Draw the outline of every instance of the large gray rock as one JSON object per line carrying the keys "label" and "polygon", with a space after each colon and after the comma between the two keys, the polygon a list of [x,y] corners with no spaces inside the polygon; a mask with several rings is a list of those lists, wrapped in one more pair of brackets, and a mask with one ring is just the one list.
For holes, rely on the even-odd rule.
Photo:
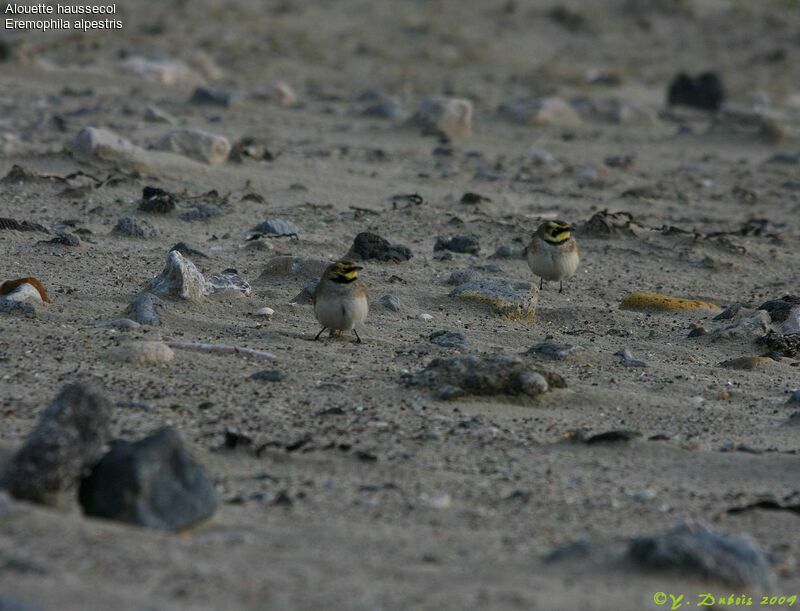
{"label": "large gray rock", "polygon": [[482,304],[489,307],[494,314],[511,319],[534,320],[539,294],[538,286],[532,285],[513,284],[509,281],[501,279],[494,279],[478,278],[460,284],[449,293],[451,297],[467,302]]}
{"label": "large gray rock", "polygon": [[134,321],[142,325],[160,326],[162,322],[158,313],[158,309],[166,308],[167,304],[162,300],[151,293],[147,292],[142,292],[136,296],[127,309],[126,314],[130,315]]}
{"label": "large gray rock", "polygon": [[139,170],[146,170],[150,167],[147,152],[124,138],[106,129],[91,127],[86,127],[79,132],[70,147],[74,155],[81,160],[90,162],[97,160],[124,166]]}
{"label": "large gray rock", "polygon": [[565,388],[566,384],[562,378],[556,374],[537,368],[517,355],[494,354],[483,357],[464,355],[434,359],[423,370],[403,376],[404,382],[410,386],[422,386],[434,389],[440,398],[453,398],[466,395],[523,395],[535,397],[553,388]]}
{"label": "large gray rock", "polygon": [[160,275],[151,280],[149,290],[157,296],[164,296],[189,300],[200,300],[211,292],[212,288],[202,274],[190,260],[184,257],[177,251],[173,250],[169,252],[166,266]]}
{"label": "large gray rock", "polygon": [[178,432],[171,428],[165,428],[138,442],[114,441],[110,450],[96,465],[89,476],[81,484],[79,496],[80,503],[87,515],[111,519],[164,530],[179,530],[187,528],[212,516],[217,506],[216,492],[202,465],[194,460],[185,448]]}
{"label": "large gray rock", "polygon": [[764,551],[746,538],[729,536],[713,531],[706,523],[690,521],[680,523],[665,532],[658,535],[634,539],[630,544],[628,552],[630,559],[647,569],[679,571],[692,576],[698,575],[704,578],[714,580],[735,588],[759,587],[766,590],[774,583],[774,572]]}
{"label": "large gray rock", "polygon": [[111,403],[100,391],[86,384],[77,383],[66,386],[42,415],[39,423],[10,462],[3,477],[3,485],[14,497],[48,505],[62,505],[64,500],[64,493],[73,488],[84,474],[94,465],[110,435]]}
{"label": "large gray rock", "polygon": [[411,119],[411,123],[421,127],[425,134],[442,134],[449,138],[465,137],[472,134],[473,116],[473,105],[469,100],[461,98],[441,97],[432,97],[423,100],[415,115]]}

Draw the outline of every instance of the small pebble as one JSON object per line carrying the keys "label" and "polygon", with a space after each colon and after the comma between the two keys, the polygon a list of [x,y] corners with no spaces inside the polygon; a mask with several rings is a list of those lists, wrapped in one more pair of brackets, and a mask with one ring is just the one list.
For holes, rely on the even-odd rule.
{"label": "small pebble", "polygon": [[395,312],[399,312],[401,308],[401,303],[399,299],[395,296],[391,294],[386,294],[380,298],[379,303],[389,310]]}
{"label": "small pebble", "polygon": [[458,332],[450,332],[443,330],[432,332],[429,337],[431,343],[448,348],[464,348],[469,345],[469,341],[465,334]]}
{"label": "small pebble", "polygon": [[284,376],[283,372],[277,369],[271,370],[265,370],[254,373],[249,377],[253,380],[269,382],[278,382],[283,380]]}
{"label": "small pebble", "polygon": [[274,309],[267,307],[263,307],[254,312],[254,316],[270,318],[274,313]]}
{"label": "small pebble", "polygon": [[421,313],[416,317],[420,320],[426,322],[430,322],[433,320],[433,316],[427,313]]}

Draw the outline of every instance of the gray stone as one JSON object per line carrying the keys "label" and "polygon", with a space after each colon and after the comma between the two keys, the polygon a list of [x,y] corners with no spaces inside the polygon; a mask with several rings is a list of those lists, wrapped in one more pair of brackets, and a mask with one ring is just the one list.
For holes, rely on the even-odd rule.
{"label": "gray stone", "polygon": [[346,256],[353,259],[360,260],[376,260],[384,262],[403,262],[409,260],[412,256],[411,252],[409,248],[401,245],[393,245],[379,235],[368,232],[362,232],[357,235],[351,247]]}
{"label": "gray stone", "polygon": [[190,99],[190,103],[198,105],[208,105],[226,108],[233,106],[242,102],[245,97],[240,92],[231,91],[203,86],[199,86],[194,90]]}
{"label": "gray stone", "polygon": [[32,318],[36,316],[36,312],[35,308],[32,304],[28,303],[8,300],[0,298],[0,313],[20,313],[27,317]]}
{"label": "gray stone", "polygon": [[442,134],[448,138],[457,138],[469,136],[472,132],[473,105],[469,100],[461,98],[432,97],[423,100],[418,110],[411,119],[411,123],[420,127],[424,133],[429,135]]}
{"label": "gray stone", "polygon": [[532,126],[578,126],[581,122],[580,116],[570,104],[561,98],[557,97],[545,97],[541,98],[520,100],[501,106],[499,110],[501,115],[516,123]]}
{"label": "gray stone", "polygon": [[633,358],[632,354],[629,349],[623,348],[613,354],[621,357],[621,362],[623,366],[628,367],[638,367],[643,368],[648,366],[645,361]]}
{"label": "gray stone", "polygon": [[154,146],[158,150],[175,153],[211,165],[221,165],[225,163],[231,150],[231,145],[227,138],[197,129],[177,129],[163,136]]}
{"label": "gray stone", "polygon": [[537,344],[528,349],[526,354],[531,355],[540,355],[557,360],[564,360],[574,353],[580,350],[580,346],[554,344],[554,343],[545,341]]}
{"label": "gray stone", "polygon": [[271,370],[265,370],[257,372],[251,375],[250,378],[257,381],[276,382],[283,380],[284,376],[283,372],[277,369]]}
{"label": "gray stone", "polygon": [[487,305],[497,315],[512,319],[532,320],[535,316],[536,308],[538,303],[539,291],[536,285],[526,290],[515,288],[509,281],[501,279],[487,279],[479,278],[459,285],[450,292],[451,297],[464,301]]}
{"label": "gray stone", "polygon": [[795,389],[792,393],[787,401],[787,403],[793,404],[800,405],[800,389]]}
{"label": "gray stone", "polygon": [[271,219],[268,219],[255,226],[252,230],[253,232],[273,237],[288,236],[296,237],[300,231],[293,223],[284,220],[282,219],[275,218]]}
{"label": "gray stone", "polygon": [[3,478],[3,485],[14,497],[42,504],[61,505],[64,501],[64,493],[72,489],[99,457],[103,447],[110,437],[111,403],[98,389],[86,384],[77,383],[66,386],[44,412],[38,424],[20,449],[10,461]]}
{"label": "gray stone", "polygon": [[455,285],[460,285],[472,281],[478,280],[480,277],[480,273],[475,270],[469,269],[460,269],[452,271],[448,280],[448,284]]}
{"label": "gray stone", "polygon": [[453,397],[465,395],[523,395],[535,397],[553,388],[565,388],[566,384],[560,376],[534,367],[519,356],[504,354],[492,354],[482,357],[464,355],[434,359],[421,371],[403,376],[404,382],[410,386],[424,386],[436,391],[440,397]]}
{"label": "gray stone", "polygon": [[766,335],[771,329],[771,320],[770,315],[766,310],[759,309],[754,312],[746,316],[740,318],[721,328],[713,330],[708,336],[712,341],[720,340],[756,339]]}
{"label": "gray stone", "polygon": [[480,249],[480,244],[476,235],[457,235],[451,238],[438,237],[434,247],[434,252],[445,250],[458,253],[479,255]]}
{"label": "gray stone", "polygon": [[221,273],[212,275],[206,280],[212,293],[216,294],[223,293],[239,293],[248,296],[252,294],[252,287],[245,279],[241,277],[235,269],[226,269]]}
{"label": "gray stone", "polygon": [[390,294],[386,294],[380,298],[379,303],[389,310],[395,312],[399,312],[401,308],[401,303],[399,299],[395,296]]}
{"label": "gray stone", "polygon": [[165,296],[189,300],[199,300],[210,293],[213,289],[200,272],[190,260],[185,258],[177,251],[173,250],[168,253],[167,264],[160,275],[151,280],[148,290],[158,296]]}
{"label": "gray stone", "polygon": [[144,325],[158,326],[161,325],[161,320],[157,310],[161,308],[166,308],[167,304],[156,296],[149,292],[142,292],[136,296],[125,312],[134,319],[138,323]]}
{"label": "gray stone", "polygon": [[88,515],[166,530],[182,530],[211,517],[216,509],[217,500],[213,482],[208,477],[203,467],[193,459],[185,448],[178,432],[171,428],[165,428],[138,442],[114,441],[109,452],[97,463],[89,476],[81,483],[79,499],[84,512]]}
{"label": "gray stone", "polygon": [[757,310],[763,310],[769,313],[771,321],[778,323],[783,323],[789,316],[791,312],[795,307],[800,306],[800,296],[794,295],[787,295],[779,299],[770,300],[758,306]]}
{"label": "gray stone", "polygon": [[437,345],[448,348],[464,348],[469,345],[469,341],[466,335],[460,332],[450,332],[443,330],[439,330],[430,334],[429,338],[431,342]]}
{"label": "gray stone", "polygon": [[86,127],[79,132],[70,147],[73,154],[81,160],[89,162],[97,160],[144,171],[148,170],[151,165],[146,151],[127,140],[108,130],[91,127]]}
{"label": "gray stone", "polygon": [[728,586],[738,588],[758,587],[767,590],[774,584],[775,576],[766,553],[751,541],[742,537],[729,536],[716,532],[702,521],[689,521],[680,523],[660,535],[632,539],[628,551],[629,557],[640,566],[647,569],[671,571],[677,570],[689,576],[698,576],[720,582]]}
{"label": "gray stone", "polygon": [[116,234],[139,239],[150,239],[154,237],[158,234],[157,230],[145,220],[136,219],[131,217],[121,217],[112,231]]}
{"label": "gray stone", "polygon": [[785,321],[783,322],[778,330],[782,335],[800,334],[800,305],[793,308],[789,313]]}

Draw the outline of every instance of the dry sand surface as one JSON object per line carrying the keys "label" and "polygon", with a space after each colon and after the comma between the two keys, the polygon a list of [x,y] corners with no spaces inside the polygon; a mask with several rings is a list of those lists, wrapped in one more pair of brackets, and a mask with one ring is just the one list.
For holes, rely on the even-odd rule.
{"label": "dry sand surface", "polygon": [[[73,497],[62,510],[0,498],[0,609],[648,609],[656,592],[683,594],[696,606],[698,593],[758,592],[758,583],[720,582],[699,569],[647,569],[626,555],[631,538],[659,534],[682,520],[699,519],[723,535],[747,536],[770,557],[768,595],[800,595],[799,429],[789,397],[800,384],[799,360],[788,356],[721,368],[722,361],[771,352],[739,324],[765,301],[800,292],[800,141],[800,7],[789,1],[664,0],[459,2],[455,0],[300,2],[128,0],[117,4],[123,30],[87,33],[4,32],[0,81],[0,177],[17,164],[35,174],[0,182],[0,217],[40,224],[50,232],[0,230],[0,280],[34,276],[46,286],[54,304],[35,306],[35,316],[0,311],[0,443],[5,459],[21,445],[59,389],[73,380],[95,380],[115,404],[111,429],[117,438],[138,439],[165,425],[175,426],[216,485],[220,506],[211,520],[177,534],[84,517]],[[342,257],[362,230],[412,249],[409,262],[363,261],[372,307],[358,345],[347,338],[312,340],[319,329],[310,305],[290,304],[314,273],[276,273],[269,261],[279,255],[328,260]],[[541,291],[534,320],[508,318],[449,296],[451,272],[466,268],[535,293],[538,282],[519,253],[543,218],[575,223],[583,263],[561,293],[553,282]],[[440,399],[439,389],[405,385],[404,378],[438,358],[518,354],[524,366],[559,374],[567,384],[536,397],[488,395]],[[124,317],[128,305],[164,267],[169,249],[180,241],[208,256],[187,255],[206,276],[234,267],[253,292],[165,302],[160,326],[97,328],[96,323]],[[153,149],[165,133],[195,127],[236,142],[251,137],[250,156],[216,165]],[[729,95],[722,113],[665,107],[666,84],[682,69],[694,74],[709,68],[720,73]],[[181,350],[166,365],[138,364],[111,357],[140,339],[230,344],[273,353],[274,361]],[[424,98],[445,95],[471,100],[474,132],[442,139],[406,122]],[[745,307],[728,322],[709,310],[641,312],[618,307],[635,290]],[[526,125],[502,115],[500,105],[544,96],[590,101],[595,108]],[[78,155],[69,148],[84,127],[105,128],[141,147],[139,161]],[[166,58],[189,66],[174,84],[130,68],[136,58]],[[163,215],[138,209],[146,185],[176,194],[178,209]],[[247,240],[254,226],[270,217],[295,224],[298,236]],[[477,235],[479,254],[433,252],[437,236]],[[602,238],[590,218],[603,210],[631,213],[633,223]],[[523,352],[544,341],[580,348],[561,361]],[[139,239],[112,231],[123,216],[151,225],[154,235]],[[283,80],[296,91],[297,102],[248,95]],[[189,102],[197,84],[232,94],[222,104]],[[467,346],[446,348],[428,339],[437,330],[464,333]],[[631,440],[585,443],[594,434],[621,430],[641,433]],[[615,353],[625,348],[647,367],[627,367]],[[79,245],[48,243],[58,231],[78,237]],[[264,368],[281,371],[278,382],[250,378]],[[248,447],[225,448],[226,434],[251,441]],[[401,302],[396,313],[378,303],[388,293]],[[152,105],[172,117],[173,124],[154,121]],[[376,99],[388,118],[362,112]],[[551,559],[546,555],[574,541],[586,542]],[[209,217],[184,220],[199,204]],[[729,324],[737,329],[731,339],[714,334]],[[265,305],[275,311],[269,319],[253,315]],[[467,191],[488,198],[462,204]],[[396,194],[419,194],[423,200],[394,199]],[[698,325],[710,333],[686,337]]]}

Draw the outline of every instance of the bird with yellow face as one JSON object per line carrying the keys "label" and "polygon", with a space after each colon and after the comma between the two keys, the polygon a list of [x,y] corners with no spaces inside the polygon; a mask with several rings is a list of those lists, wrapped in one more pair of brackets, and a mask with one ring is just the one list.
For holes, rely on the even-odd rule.
{"label": "bird with yellow face", "polygon": [[358,343],[362,343],[356,327],[362,324],[367,317],[369,308],[367,286],[358,278],[358,274],[363,268],[350,261],[336,261],[327,267],[315,289],[312,300],[315,315],[322,327],[315,340],[327,329],[332,337],[339,337],[342,332],[353,331]]}
{"label": "bird with yellow face", "polygon": [[579,265],[579,254],[577,244],[572,235],[573,228],[562,220],[545,221],[539,226],[526,250],[528,264],[533,273],[540,277],[540,290],[544,281],[559,281],[560,285],[559,292],[563,292],[563,280],[573,276]]}

